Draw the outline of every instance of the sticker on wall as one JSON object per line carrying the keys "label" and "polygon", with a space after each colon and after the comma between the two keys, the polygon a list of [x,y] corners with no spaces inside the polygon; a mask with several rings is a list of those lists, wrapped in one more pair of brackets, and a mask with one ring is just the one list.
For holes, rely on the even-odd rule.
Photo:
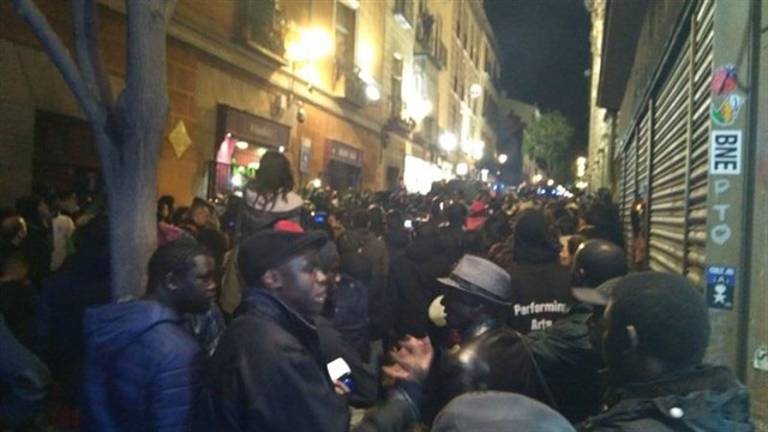
{"label": "sticker on wall", "polygon": [[713,101],[711,108],[711,116],[713,121],[719,126],[731,126],[735,122],[744,103],[744,98],[736,93],[726,96],[718,108]]}
{"label": "sticker on wall", "polygon": [[711,91],[713,95],[721,96],[735,91],[738,87],[738,78],[736,69],[733,64],[729,64],[716,68],[713,73],[711,85]]}
{"label": "sticker on wall", "polygon": [[733,303],[736,275],[736,270],[734,267],[720,266],[708,266],[706,269],[706,287],[707,303],[710,308],[731,310],[733,307]]}
{"label": "sticker on wall", "polygon": [[187,132],[183,120],[180,120],[177,124],[173,131],[169,135],[169,140],[171,143],[177,158],[181,158],[191,145],[192,141]]}
{"label": "sticker on wall", "polygon": [[755,350],[753,360],[753,368],[757,370],[768,372],[768,345],[761,345]]}

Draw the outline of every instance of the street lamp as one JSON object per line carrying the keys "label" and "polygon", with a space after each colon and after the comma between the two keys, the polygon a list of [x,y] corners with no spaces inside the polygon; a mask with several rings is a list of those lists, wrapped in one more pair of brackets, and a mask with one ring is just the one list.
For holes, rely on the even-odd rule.
{"label": "street lamp", "polygon": [[442,149],[448,152],[455,150],[457,143],[457,138],[453,133],[449,132],[443,132],[439,137],[439,143]]}
{"label": "street lamp", "polygon": [[467,164],[463,162],[456,164],[456,174],[460,176],[464,176],[468,174],[469,169]]}
{"label": "street lamp", "polygon": [[508,159],[508,156],[505,154],[499,154],[498,156],[498,160],[499,164],[505,164]]}
{"label": "street lamp", "polygon": [[367,99],[373,102],[379,101],[381,96],[379,88],[373,84],[366,84],[365,93]]}
{"label": "street lamp", "polygon": [[327,31],[321,28],[307,28],[298,31],[295,38],[286,44],[286,56],[290,61],[309,62],[319,60],[331,54],[334,46]]}
{"label": "street lamp", "polygon": [[576,161],[577,169],[577,178],[581,178],[582,177],[586,174],[587,158],[583,156],[579,156]]}

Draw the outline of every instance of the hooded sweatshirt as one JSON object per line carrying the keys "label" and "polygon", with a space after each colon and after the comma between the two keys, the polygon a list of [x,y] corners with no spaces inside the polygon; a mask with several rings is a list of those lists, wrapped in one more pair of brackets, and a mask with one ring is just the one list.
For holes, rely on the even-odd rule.
{"label": "hooded sweatshirt", "polygon": [[84,382],[84,431],[176,431],[189,430],[191,423],[191,407],[199,387],[199,375],[204,354],[193,338],[182,326],[182,320],[175,311],[155,301],[138,300],[91,308],[86,311],[84,321],[86,340],[86,352]]}
{"label": "hooded sweatshirt", "polygon": [[[271,229],[279,221],[283,220],[300,221],[300,214],[303,203],[302,197],[292,191],[288,192],[285,196],[279,195],[272,201],[268,201],[251,190],[246,189],[243,205],[237,218],[236,243],[260,231]],[[231,316],[241,303],[244,285],[238,270],[237,246],[224,257],[224,272],[219,300],[222,310]]]}

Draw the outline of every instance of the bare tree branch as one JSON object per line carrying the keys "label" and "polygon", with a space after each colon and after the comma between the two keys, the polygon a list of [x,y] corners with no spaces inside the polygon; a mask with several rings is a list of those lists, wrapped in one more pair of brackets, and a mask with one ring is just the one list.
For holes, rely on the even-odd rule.
{"label": "bare tree branch", "polygon": [[169,24],[173,16],[177,0],[165,0],[165,12],[164,10],[165,16],[166,24]]}
{"label": "bare tree branch", "polygon": [[78,63],[86,83],[97,98],[107,109],[111,110],[114,104],[114,98],[103,64],[98,43],[98,18],[96,2],[92,0],[73,0],[73,9],[75,44]]}
{"label": "bare tree branch", "polygon": [[35,34],[71,89],[83,110],[91,121],[98,121],[104,119],[104,111],[98,102],[90,93],[77,66],[73,60],[69,51],[52,28],[45,17],[36,5],[33,0],[12,0],[18,14],[24,18],[28,23]]}

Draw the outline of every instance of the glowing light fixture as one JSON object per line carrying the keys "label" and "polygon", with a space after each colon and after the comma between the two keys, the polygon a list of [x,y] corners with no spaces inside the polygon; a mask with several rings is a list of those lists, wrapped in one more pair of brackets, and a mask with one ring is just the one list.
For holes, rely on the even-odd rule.
{"label": "glowing light fixture", "polygon": [[550,187],[554,185],[554,180],[552,179],[548,179],[546,183],[548,187],[549,185]]}
{"label": "glowing light fixture", "polygon": [[438,140],[440,145],[442,149],[449,152],[455,150],[457,145],[457,138],[453,133],[449,132],[445,132],[440,135]]}
{"label": "glowing light fixture", "polygon": [[468,174],[468,166],[467,164],[462,162],[463,163],[458,163],[456,166],[456,174],[460,176],[463,176]]}
{"label": "glowing light fixture", "polygon": [[499,154],[498,156],[498,160],[499,164],[503,164],[507,162],[508,158],[509,157],[505,154]]}
{"label": "glowing light fixture", "polygon": [[280,145],[278,149],[279,153],[284,153],[286,150],[285,146]]}
{"label": "glowing light fixture", "polygon": [[414,98],[408,105],[408,115],[418,123],[420,122],[432,112],[433,107],[432,102],[427,99],[419,98]]}
{"label": "glowing light fixture", "polygon": [[576,162],[577,168],[577,177],[582,177],[586,174],[587,158],[582,156],[577,158]]}
{"label": "glowing light fixture", "polygon": [[242,175],[238,172],[236,172],[231,178],[231,182],[233,186],[238,188],[243,186],[243,179]]}
{"label": "glowing light fixture", "polygon": [[322,180],[319,178],[315,178],[311,183],[313,188],[318,188],[322,187]]}
{"label": "glowing light fixture", "polygon": [[531,177],[532,183],[536,184],[540,182],[543,178],[544,177],[540,174],[536,174]]}
{"label": "glowing light fixture", "polygon": [[372,84],[367,84],[365,88],[365,94],[367,99],[373,102],[379,101],[381,96],[380,89],[379,91],[378,87]]}
{"label": "glowing light fixture", "polygon": [[315,61],[323,58],[329,55],[333,52],[333,43],[328,32],[321,28],[308,28],[299,30],[294,37],[286,42],[286,58],[292,61]]}
{"label": "glowing light fixture", "polygon": [[247,149],[249,147],[249,143],[245,141],[239,140],[235,144],[237,148],[243,150]]}
{"label": "glowing light fixture", "polygon": [[475,83],[470,86],[469,90],[469,94],[472,99],[474,99],[481,96],[482,94],[482,87],[479,83]]}
{"label": "glowing light fixture", "polygon": [[471,155],[474,159],[478,159],[478,160],[483,158],[485,146],[485,142],[482,140],[475,140],[472,144],[471,151]]}

